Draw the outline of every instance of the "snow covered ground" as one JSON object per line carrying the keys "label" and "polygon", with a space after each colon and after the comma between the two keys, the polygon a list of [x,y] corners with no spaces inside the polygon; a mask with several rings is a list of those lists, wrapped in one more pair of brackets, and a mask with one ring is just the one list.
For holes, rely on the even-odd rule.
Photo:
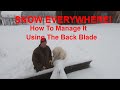
{"label": "snow covered ground", "polygon": [[[33,68],[32,59],[32,53],[35,48],[40,44],[39,40],[27,40],[26,38],[26,34],[30,34],[35,35],[33,34],[48,36],[46,35],[50,33],[54,35],[67,34],[65,35],[79,34],[84,33],[90,35],[88,34],[93,34],[97,35],[98,39],[94,41],[80,40],[72,40],[74,41],[66,40],[50,40],[49,39],[48,44],[53,51],[53,47],[59,46],[63,47],[67,52],[66,64],[68,62],[82,61],[87,59],[87,60],[91,59],[93,60],[91,63],[91,67],[87,69],[81,70],[67,74],[68,79],[88,79],[86,78],[94,79],[113,78],[120,78],[120,29],[120,24],[90,24],[88,25],[87,26],[87,32],[67,32],[47,31],[47,30],[39,32],[30,31],[29,27],[31,26],[27,25],[9,26],[0,26],[0,78],[3,79],[8,79],[25,78],[31,76],[38,75],[47,71],[51,71],[54,69],[53,68],[48,70],[42,71],[38,73],[35,72]],[[56,25],[51,25],[54,26]]]}

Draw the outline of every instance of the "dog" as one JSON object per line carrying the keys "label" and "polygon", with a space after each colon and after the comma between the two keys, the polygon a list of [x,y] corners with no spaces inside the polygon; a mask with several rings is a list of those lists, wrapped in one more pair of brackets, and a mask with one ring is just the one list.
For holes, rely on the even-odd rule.
{"label": "dog", "polygon": [[61,47],[55,47],[52,52],[53,54],[53,58],[52,62],[54,62],[56,60],[65,60],[65,59],[67,55],[65,50]]}

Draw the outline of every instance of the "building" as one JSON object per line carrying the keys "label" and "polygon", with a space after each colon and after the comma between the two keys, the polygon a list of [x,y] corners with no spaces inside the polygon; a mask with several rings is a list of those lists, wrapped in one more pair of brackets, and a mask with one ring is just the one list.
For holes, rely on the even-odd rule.
{"label": "building", "polygon": [[[56,11],[56,16],[91,16],[94,15],[95,11]],[[72,24],[77,24],[74,20],[74,23],[72,23]],[[68,24],[68,23],[65,23],[65,24]],[[70,20],[69,22],[71,22]],[[70,24],[71,24],[71,23]]]}
{"label": "building", "polygon": [[[94,16],[92,15],[99,16],[112,16],[112,22],[114,23],[116,23],[120,22],[120,11],[56,11],[56,16],[87,16],[85,17],[90,16]],[[75,21],[74,24],[76,24]],[[66,24],[68,24],[67,22]],[[70,22],[70,24],[71,24],[71,23]]]}

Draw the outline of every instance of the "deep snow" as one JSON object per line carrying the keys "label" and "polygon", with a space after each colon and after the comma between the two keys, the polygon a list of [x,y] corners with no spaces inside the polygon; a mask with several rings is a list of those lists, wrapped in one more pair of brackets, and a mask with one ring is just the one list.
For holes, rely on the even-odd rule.
{"label": "deep snow", "polygon": [[67,35],[78,34],[82,33],[89,34],[93,34],[97,35],[98,39],[95,41],[85,41],[77,40],[71,41],[59,40],[50,40],[49,39],[48,44],[53,51],[53,47],[59,46],[63,47],[67,52],[67,56],[65,64],[70,63],[72,64],[79,61],[81,62],[85,60],[93,60],[91,63],[91,67],[87,69],[81,70],[68,74],[67,73],[67,78],[70,79],[99,78],[120,78],[120,51],[120,39],[119,41],[120,36],[120,32],[119,27],[120,29],[120,24],[90,24],[88,25],[87,26],[87,32],[81,32],[77,33],[69,32],[59,32],[55,31],[51,32],[46,30],[42,32],[33,32],[29,30],[29,25],[8,26],[0,26],[0,78],[10,79],[21,78],[25,78],[31,76],[38,75],[43,73],[48,72],[53,70],[53,68],[48,70],[42,71],[38,73],[35,72],[33,68],[32,59],[32,53],[35,48],[40,44],[39,40],[31,41],[33,40],[26,40],[26,34],[32,34],[43,35],[48,36],[46,35],[50,33],[55,35],[59,35],[63,33]]}

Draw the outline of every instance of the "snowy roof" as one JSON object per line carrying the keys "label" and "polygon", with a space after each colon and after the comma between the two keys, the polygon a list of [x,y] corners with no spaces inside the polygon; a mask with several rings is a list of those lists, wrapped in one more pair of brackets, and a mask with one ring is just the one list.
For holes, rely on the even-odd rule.
{"label": "snowy roof", "polygon": [[2,11],[1,14],[2,17],[12,17],[17,16],[21,16],[22,11]]}

